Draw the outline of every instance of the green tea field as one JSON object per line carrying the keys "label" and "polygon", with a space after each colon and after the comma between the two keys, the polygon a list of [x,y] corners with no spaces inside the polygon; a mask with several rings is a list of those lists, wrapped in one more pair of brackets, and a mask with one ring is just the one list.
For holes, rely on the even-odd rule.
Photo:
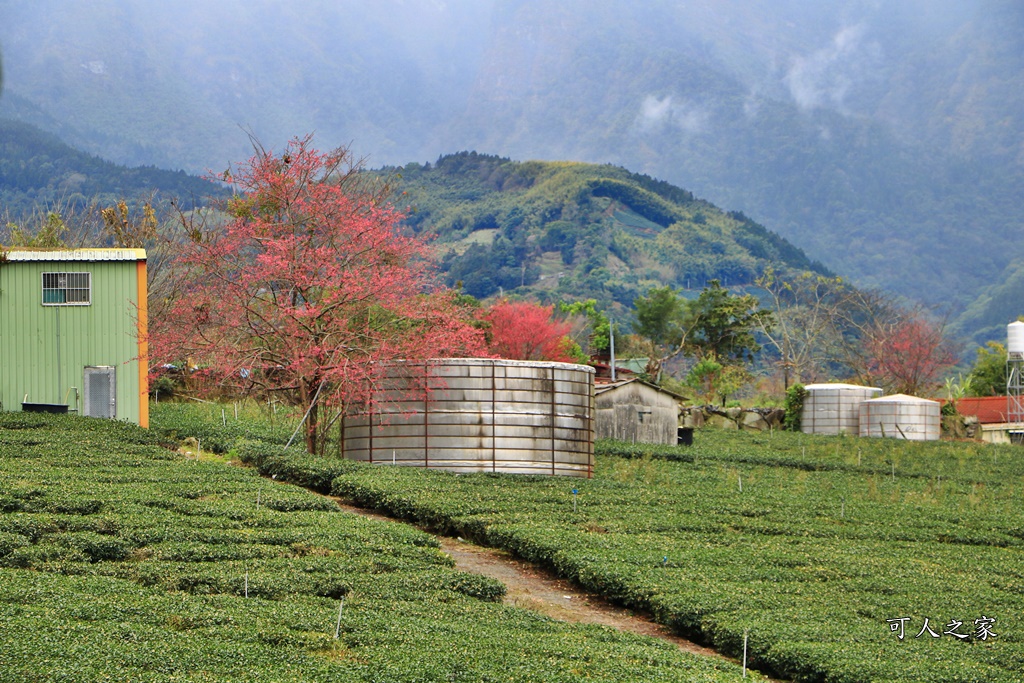
{"label": "green tea field", "polygon": [[[482,474],[462,475],[317,458],[283,447],[291,431],[287,420],[233,418],[231,407],[159,405],[151,432],[114,422],[0,413],[0,670],[5,681],[193,680],[402,681],[739,680],[739,665],[690,657],[663,643],[591,626],[568,625],[499,603],[504,588],[493,580],[457,572],[431,536],[412,528],[354,517],[308,489],[339,496],[435,530],[508,550],[616,601],[649,613],[678,632],[738,658],[746,634],[751,665],[779,677],[802,681],[1016,681],[1024,679],[1024,510],[1024,468],[1018,447],[703,430],[690,448],[599,443],[596,476],[591,480]],[[185,439],[204,444],[201,460],[165,446]],[[228,464],[230,456],[254,467]]]}
{"label": "green tea field", "polygon": [[737,657],[747,634],[752,665],[779,676],[802,681],[1024,681],[1024,508],[1024,453],[1018,448],[965,443],[918,443],[889,440],[704,430],[691,448],[599,444],[596,476],[592,481],[482,474],[462,475],[383,466],[354,468],[278,454],[279,449],[244,447],[245,456],[267,473],[324,488],[355,503],[502,549],[543,565],[593,591],[649,613],[681,634]]}
{"label": "green tea field", "polygon": [[[4,682],[177,681],[695,681],[741,681],[740,665],[688,655],[667,643],[598,627],[564,624],[499,602],[505,587],[493,580],[456,571],[433,537],[406,525],[369,520],[341,511],[331,500],[280,480],[288,476],[324,488],[336,474],[361,471],[354,463],[313,461],[301,454],[265,467],[279,469],[278,482],[204,452],[200,459],[166,447],[169,421],[189,411],[160,406],[156,428],[149,432],[122,423],[64,416],[0,413],[0,677]],[[182,419],[180,438],[193,428],[202,440],[234,440],[224,423]],[[255,457],[270,447],[243,443],[237,448]]]}

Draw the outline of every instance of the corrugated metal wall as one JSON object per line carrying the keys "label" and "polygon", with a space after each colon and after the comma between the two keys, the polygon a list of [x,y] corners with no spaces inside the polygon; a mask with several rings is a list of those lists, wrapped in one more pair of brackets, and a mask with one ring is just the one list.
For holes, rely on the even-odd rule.
{"label": "corrugated metal wall", "polygon": [[813,384],[805,386],[807,393],[801,415],[801,430],[805,433],[832,435],[842,434],[853,435],[859,434],[859,408],[863,401],[880,396],[882,392],[881,388],[844,384]]}
{"label": "corrugated metal wall", "polygon": [[[9,261],[0,265],[0,401],[4,410],[19,410],[26,394],[30,402],[75,405],[75,388],[82,393],[84,369],[88,366],[114,366],[116,373],[116,417],[136,422],[140,420],[140,375],[136,358],[139,354],[136,317],[137,279],[138,267],[135,261],[88,262],[84,261],[42,262]],[[43,272],[91,272],[91,304],[87,306],[42,306],[42,276]]]}
{"label": "corrugated metal wall", "polygon": [[[379,393],[376,411],[352,415],[345,419],[343,440],[345,457],[378,463],[418,466],[465,472],[503,472],[582,476],[593,475],[593,368],[560,363],[479,359],[447,359],[425,364],[396,364],[389,372],[389,388]],[[424,384],[433,387],[425,392]]]}

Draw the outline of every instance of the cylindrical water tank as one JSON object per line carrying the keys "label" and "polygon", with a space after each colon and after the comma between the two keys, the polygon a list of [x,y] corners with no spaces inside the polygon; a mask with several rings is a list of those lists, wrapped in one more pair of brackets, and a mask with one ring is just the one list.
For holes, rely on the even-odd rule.
{"label": "cylindrical water tank", "polygon": [[806,395],[801,416],[801,432],[815,434],[836,435],[842,433],[853,435],[859,434],[859,406],[863,401],[880,396],[883,391],[879,388],[847,384],[836,383],[805,385]]}
{"label": "cylindrical water tank", "polygon": [[1007,327],[1007,350],[1008,354],[1015,354],[1019,357],[1024,357],[1024,322],[1018,321],[1010,323]]}
{"label": "cylindrical water tank", "polygon": [[939,402],[901,394],[897,394],[863,401],[859,407],[860,437],[886,437],[910,440],[930,441],[939,439],[941,419]]}
{"label": "cylindrical water tank", "polygon": [[459,472],[501,472],[589,477],[593,474],[594,410],[594,369],[588,366],[562,363],[492,359],[439,359],[423,362],[396,362],[390,368],[370,407],[347,416],[343,423],[343,456],[373,463],[426,467]]}

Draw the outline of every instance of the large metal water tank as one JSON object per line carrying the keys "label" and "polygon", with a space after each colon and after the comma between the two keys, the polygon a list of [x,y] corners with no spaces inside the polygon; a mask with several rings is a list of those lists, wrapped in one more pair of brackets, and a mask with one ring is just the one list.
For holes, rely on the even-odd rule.
{"label": "large metal water tank", "polygon": [[910,440],[930,441],[939,439],[941,419],[939,402],[902,394],[897,394],[863,401],[859,408],[859,435],[865,437],[885,437]]}
{"label": "large metal water tank", "polygon": [[1008,354],[1014,354],[1019,358],[1024,357],[1024,322],[1018,321],[1010,323],[1007,327],[1007,350]]}
{"label": "large metal water tank", "polygon": [[594,412],[594,369],[588,366],[562,363],[489,359],[440,359],[424,362],[392,363],[371,408],[346,416],[343,425],[343,454],[347,458],[375,463],[425,467],[460,472],[498,472],[591,477],[593,472]]}
{"label": "large metal water tank", "polygon": [[879,388],[848,384],[834,383],[805,385],[806,395],[801,416],[801,431],[805,433],[833,435],[844,433],[851,435],[859,435],[859,407],[863,401],[880,396],[883,391]]}

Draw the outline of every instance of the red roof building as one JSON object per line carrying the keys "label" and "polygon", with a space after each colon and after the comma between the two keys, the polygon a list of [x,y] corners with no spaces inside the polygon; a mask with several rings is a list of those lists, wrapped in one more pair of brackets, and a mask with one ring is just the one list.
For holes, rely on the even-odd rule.
{"label": "red roof building", "polygon": [[960,399],[957,404],[958,412],[964,416],[977,416],[979,424],[999,424],[1008,422],[1007,418],[1008,400],[1006,396],[993,396],[991,397],[972,397]]}
{"label": "red roof building", "polygon": [[980,434],[982,440],[989,443],[1020,443],[1024,433],[1021,423],[1012,423],[1008,421],[1008,399],[1005,395],[991,397],[974,397],[960,399],[957,403],[958,412],[963,416],[976,416],[981,429]]}

